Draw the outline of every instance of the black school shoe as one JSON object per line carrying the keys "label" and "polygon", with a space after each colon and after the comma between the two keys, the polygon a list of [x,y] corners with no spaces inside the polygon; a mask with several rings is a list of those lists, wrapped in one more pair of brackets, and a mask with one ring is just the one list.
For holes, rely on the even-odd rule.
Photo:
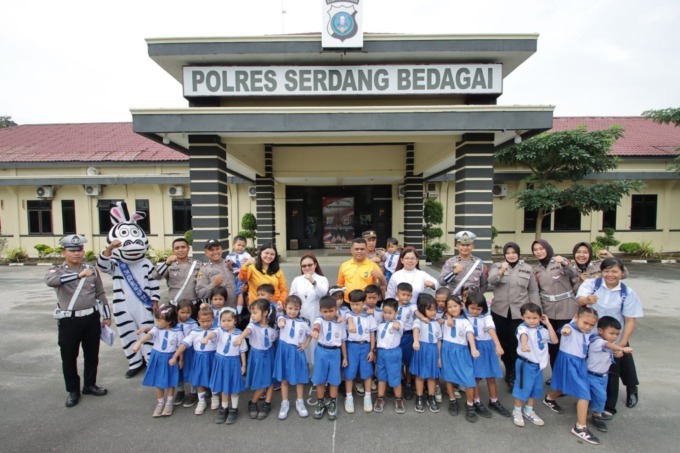
{"label": "black school shoe", "polygon": [[144,369],[146,365],[142,363],[142,365],[138,367],[133,369],[129,369],[125,374],[125,378],[128,379],[135,377],[138,374]]}
{"label": "black school shoe", "polygon": [[434,395],[430,395],[428,398],[427,403],[430,411],[434,413],[436,413],[440,411],[440,409]]}
{"label": "black school shoe", "polygon": [[84,387],[82,390],[82,394],[97,396],[103,396],[107,394],[108,393],[107,389],[100,387],[96,385],[93,385],[88,387]]}
{"label": "black school shoe", "polygon": [[186,395],[182,403],[182,407],[189,408],[195,405],[198,401],[198,395],[195,393],[191,393],[188,395]]}
{"label": "black school shoe", "polygon": [[500,415],[504,417],[511,417],[511,413],[505,408],[502,405],[498,400],[494,402],[490,400],[488,404],[489,409],[490,409],[496,412]]}
{"label": "black school shoe", "polygon": [[449,414],[453,416],[457,416],[459,413],[459,409],[458,404],[456,399],[455,398],[451,400],[449,400],[448,410]]}
{"label": "black school shoe", "polygon": [[550,408],[552,412],[559,414],[562,414],[564,411],[560,405],[554,400],[549,400],[547,396],[547,394],[542,401],[544,405],[545,405]]}
{"label": "black school shoe", "polygon": [[474,405],[472,405],[466,404],[466,418],[469,422],[473,423],[477,422],[478,418]]}
{"label": "black school shoe", "polygon": [[236,422],[237,417],[238,409],[231,409],[230,407],[226,420],[226,425],[230,425]]}
{"label": "black school shoe", "polygon": [[491,418],[492,416],[491,412],[480,402],[475,402],[473,406],[476,413],[480,416],[486,418]]}
{"label": "black school shoe", "polygon": [[604,420],[601,416],[596,416],[594,413],[592,416],[592,422],[594,426],[598,431],[603,432],[608,432],[608,428]]}
{"label": "black school shoe", "polygon": [[264,420],[268,416],[271,411],[272,406],[271,402],[265,402],[260,409],[257,414],[257,419],[260,420]]}
{"label": "black school shoe", "polygon": [[403,387],[403,398],[406,400],[411,400],[414,398],[415,394],[414,389],[412,384],[404,383],[402,389]]}
{"label": "black school shoe", "polygon": [[182,405],[186,395],[184,390],[177,392],[173,400],[173,404],[174,406],[178,406]]}
{"label": "black school shoe", "polygon": [[337,399],[335,398],[331,398],[327,405],[327,416],[328,420],[336,420],[337,418],[338,411],[337,406]]}
{"label": "black school shoe", "polygon": [[66,399],[65,406],[69,408],[77,405],[79,401],[80,397],[80,393],[78,392],[69,392]]}
{"label": "black school shoe", "polygon": [[424,408],[425,400],[423,395],[416,395],[416,400],[415,411],[420,413],[424,412]]}
{"label": "black school shoe", "polygon": [[321,419],[323,416],[326,410],[326,405],[327,403],[323,400],[325,399],[319,399],[313,413],[313,418],[316,419]]}
{"label": "black school shoe", "polygon": [[225,423],[228,416],[228,412],[229,412],[228,408],[222,407],[220,407],[220,408],[217,415],[216,415],[214,420],[216,424],[220,424]]}
{"label": "black school shoe", "polygon": [[251,419],[255,419],[258,417],[258,413],[259,411],[257,402],[249,401],[248,404],[248,412],[249,416]]}
{"label": "black school shoe", "polygon": [[637,405],[638,401],[638,393],[637,386],[633,386],[633,387],[627,389],[627,392],[626,407],[631,408],[635,407]]}
{"label": "black school shoe", "polygon": [[591,444],[595,445],[599,445],[600,442],[598,438],[591,433],[590,432],[587,427],[582,428],[578,428],[575,426],[571,429],[571,433],[583,440]]}

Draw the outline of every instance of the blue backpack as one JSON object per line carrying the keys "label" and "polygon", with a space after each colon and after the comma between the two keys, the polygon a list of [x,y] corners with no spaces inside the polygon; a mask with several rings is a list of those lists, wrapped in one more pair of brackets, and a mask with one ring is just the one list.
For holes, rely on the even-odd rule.
{"label": "blue backpack", "polygon": [[[628,289],[626,285],[622,282],[620,283],[621,287],[621,306],[623,307],[624,304],[628,294]],[[598,277],[595,281],[594,288],[594,292],[598,292],[596,291],[601,287],[603,282],[603,278],[602,277]]]}

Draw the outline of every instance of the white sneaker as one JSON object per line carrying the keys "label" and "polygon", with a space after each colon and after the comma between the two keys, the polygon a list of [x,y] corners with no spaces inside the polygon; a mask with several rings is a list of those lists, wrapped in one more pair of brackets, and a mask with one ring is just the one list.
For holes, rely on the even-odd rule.
{"label": "white sneaker", "polygon": [[462,395],[460,391],[458,390],[454,390],[454,398],[457,399],[461,399],[462,397]]}
{"label": "white sneaker", "polygon": [[365,392],[364,384],[362,380],[361,382],[356,382],[355,384],[356,394],[359,396],[364,396]]}
{"label": "white sneaker", "polygon": [[373,411],[373,405],[372,401],[371,396],[366,396],[364,397],[364,401],[363,408],[365,413],[369,413]]}
{"label": "white sneaker", "polygon": [[207,404],[205,399],[201,400],[199,400],[195,409],[194,414],[197,415],[202,415],[205,411],[207,407]]}
{"label": "white sneaker", "polygon": [[442,403],[443,399],[442,398],[442,394],[441,389],[439,385],[436,385],[435,390],[435,399],[437,403]]}
{"label": "white sneaker", "polygon": [[155,408],[153,415],[154,418],[161,417],[164,408],[164,404],[162,403],[158,403]]}
{"label": "white sneaker", "polygon": [[217,396],[212,396],[211,401],[211,410],[217,410],[219,409],[221,404],[221,400],[220,396],[219,396],[215,395]]}
{"label": "white sneaker", "polygon": [[305,405],[304,400],[300,399],[296,400],[296,410],[298,413],[300,417],[305,418],[309,415]]}
{"label": "white sneaker", "polygon": [[352,397],[346,397],[344,407],[346,412],[350,414],[353,414],[354,412],[354,402]]}
{"label": "white sneaker", "polygon": [[535,412],[533,411],[529,414],[525,411],[523,411],[523,415],[524,417],[535,425],[539,426],[543,426],[544,422],[541,418],[537,416]]}
{"label": "white sneaker", "polygon": [[278,415],[278,419],[280,420],[284,420],[288,417],[289,407],[289,401],[284,399],[281,403],[281,407]]}
{"label": "white sneaker", "polygon": [[513,420],[514,424],[519,427],[524,427],[525,423],[521,412],[518,412],[513,410],[512,412]]}

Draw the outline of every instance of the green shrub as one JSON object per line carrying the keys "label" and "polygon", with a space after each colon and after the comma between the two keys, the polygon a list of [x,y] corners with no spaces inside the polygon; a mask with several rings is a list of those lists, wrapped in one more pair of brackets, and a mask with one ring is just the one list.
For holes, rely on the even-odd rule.
{"label": "green shrub", "polygon": [[27,260],[29,257],[26,250],[20,246],[15,248],[9,249],[6,253],[6,259],[8,262],[12,262],[16,263]]}
{"label": "green shrub", "polygon": [[89,250],[85,252],[84,257],[86,261],[91,262],[95,261],[97,258],[96,254],[91,250]]}
{"label": "green shrub", "polygon": [[189,246],[191,246],[193,243],[193,230],[189,230],[185,232],[183,236],[187,241]]}
{"label": "green shrub", "polygon": [[38,244],[33,247],[37,250],[39,258],[43,258],[53,253],[54,249],[48,245],[46,244]]}
{"label": "green shrub", "polygon": [[426,255],[428,260],[432,262],[441,262],[444,252],[449,249],[449,246],[443,243],[434,243],[427,246],[425,250]]}
{"label": "green shrub", "polygon": [[602,245],[606,249],[608,250],[610,246],[615,246],[620,244],[620,241],[616,240],[614,237],[615,230],[611,228],[604,228],[604,236],[600,236],[596,237],[596,242]]}
{"label": "green shrub", "polygon": [[622,252],[630,254],[636,254],[640,248],[640,244],[636,242],[632,242],[628,243],[624,243],[620,244],[619,249]]}
{"label": "green shrub", "polygon": [[642,258],[645,259],[654,258],[659,256],[655,249],[652,245],[651,241],[644,241],[639,244],[639,247],[636,253]]}
{"label": "green shrub", "polygon": [[154,264],[163,261],[167,260],[168,257],[173,254],[173,250],[171,249],[160,250],[149,247],[146,253],[146,257]]}

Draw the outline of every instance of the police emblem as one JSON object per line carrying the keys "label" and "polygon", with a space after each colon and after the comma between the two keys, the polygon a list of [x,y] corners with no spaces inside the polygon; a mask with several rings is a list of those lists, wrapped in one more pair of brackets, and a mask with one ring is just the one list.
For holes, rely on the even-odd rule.
{"label": "police emblem", "polygon": [[327,29],[330,36],[344,42],[346,40],[351,38],[356,35],[358,28],[356,20],[357,11],[354,5],[350,4],[347,0],[326,0],[330,7],[328,11],[328,18]]}

